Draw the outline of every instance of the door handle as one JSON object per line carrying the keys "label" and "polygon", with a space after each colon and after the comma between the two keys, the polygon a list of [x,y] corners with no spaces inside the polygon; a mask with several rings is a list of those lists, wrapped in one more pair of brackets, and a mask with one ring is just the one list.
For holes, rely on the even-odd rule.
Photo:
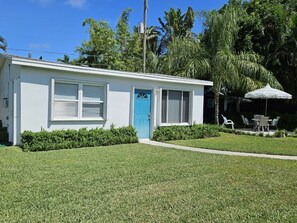
{"label": "door handle", "polygon": [[151,113],[148,113],[148,117],[150,120],[151,116]]}

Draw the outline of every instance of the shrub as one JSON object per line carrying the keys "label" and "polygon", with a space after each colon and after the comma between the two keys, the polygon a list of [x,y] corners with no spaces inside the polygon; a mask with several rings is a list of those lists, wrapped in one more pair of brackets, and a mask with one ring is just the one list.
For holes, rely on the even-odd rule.
{"label": "shrub", "polygon": [[284,129],[282,130],[278,130],[274,133],[274,137],[284,137],[288,136],[288,131]]}
{"label": "shrub", "polygon": [[88,147],[103,146],[119,144],[130,143],[134,143],[138,142],[137,134],[134,128],[129,126],[130,127],[114,128],[110,130],[105,130],[101,128],[88,130],[84,128],[77,130],[55,130],[50,132],[43,130],[39,132],[24,131],[21,135],[22,146],[25,151],[42,151],[64,149],[68,149],[84,147]]}
{"label": "shrub", "polygon": [[182,140],[203,138],[214,137],[220,136],[219,135],[219,130],[221,127],[213,125],[209,125],[203,124],[205,125],[199,125],[195,124],[191,126],[175,126],[159,127],[154,130],[153,139],[157,141]]}
{"label": "shrub", "polygon": [[258,134],[258,136],[263,137],[264,137],[264,133],[262,132]]}

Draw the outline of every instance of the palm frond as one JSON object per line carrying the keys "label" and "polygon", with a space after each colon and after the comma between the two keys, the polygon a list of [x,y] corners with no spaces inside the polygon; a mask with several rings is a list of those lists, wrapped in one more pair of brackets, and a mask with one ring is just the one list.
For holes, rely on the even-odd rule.
{"label": "palm frond", "polygon": [[6,52],[7,46],[7,42],[4,37],[0,35],[0,49],[1,49],[5,52]]}

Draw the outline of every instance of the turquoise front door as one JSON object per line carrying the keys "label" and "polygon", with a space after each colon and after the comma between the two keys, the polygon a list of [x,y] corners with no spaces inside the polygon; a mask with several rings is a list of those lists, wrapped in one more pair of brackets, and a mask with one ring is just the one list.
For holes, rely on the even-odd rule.
{"label": "turquoise front door", "polygon": [[134,128],[136,129],[138,137],[139,138],[141,139],[150,137],[150,123],[151,103],[151,92],[152,91],[148,90],[135,89],[134,96]]}

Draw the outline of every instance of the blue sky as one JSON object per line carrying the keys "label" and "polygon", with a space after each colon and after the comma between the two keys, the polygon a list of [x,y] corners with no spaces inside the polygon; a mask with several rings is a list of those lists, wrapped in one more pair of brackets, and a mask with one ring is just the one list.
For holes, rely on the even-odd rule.
{"label": "blue sky", "polygon": [[[80,45],[82,41],[87,39],[86,27],[82,27],[82,22],[87,18],[93,18],[97,20],[105,20],[114,28],[122,11],[127,8],[132,8],[133,10],[130,16],[130,28],[142,21],[143,15],[143,0],[0,0],[0,6],[1,10],[0,17],[0,35],[6,38],[8,45],[8,53],[18,55],[27,56],[28,52],[16,51],[11,49],[31,50],[33,58],[38,58],[42,56],[44,60],[56,61],[56,59],[64,56],[57,54],[50,54],[36,51],[41,51],[63,53],[70,54],[72,58],[76,55],[75,51],[76,47]],[[184,13],[189,5],[196,11],[203,10],[218,9],[229,1],[227,0],[210,0],[206,1],[202,0],[149,0],[148,21],[148,25],[158,25],[157,17],[163,17],[164,11],[168,11],[170,7],[175,8],[180,8]],[[194,29],[196,33],[201,31],[201,21],[197,20]]]}

